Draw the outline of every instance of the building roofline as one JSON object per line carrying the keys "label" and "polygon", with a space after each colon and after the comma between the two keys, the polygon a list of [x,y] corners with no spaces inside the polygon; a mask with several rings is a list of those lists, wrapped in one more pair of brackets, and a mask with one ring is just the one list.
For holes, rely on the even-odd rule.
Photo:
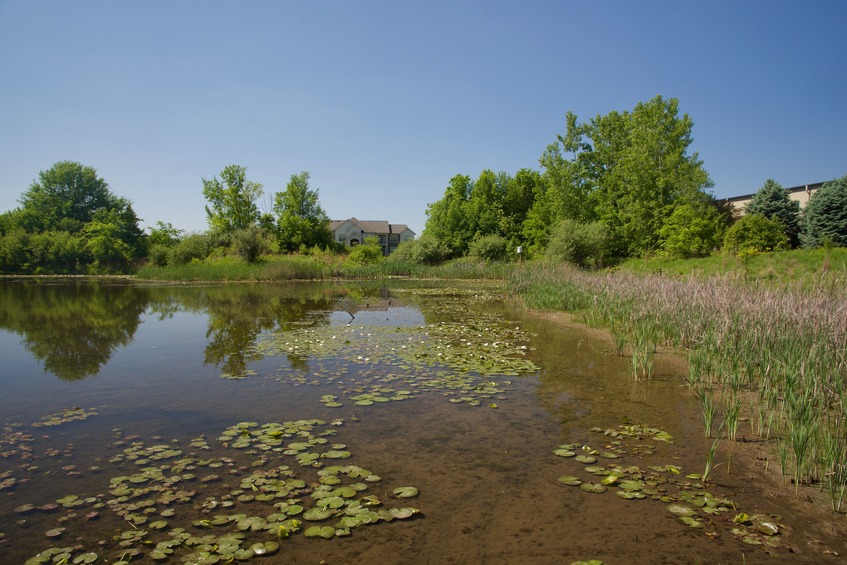
{"label": "building roofline", "polygon": [[[810,183],[803,185],[793,187],[785,188],[786,191],[790,193],[795,193],[804,192],[808,189],[810,191],[814,191],[820,188],[826,182],[819,182],[815,183]],[[729,197],[721,199],[717,199],[718,201],[731,202],[749,200],[753,198],[756,193],[742,195]]]}

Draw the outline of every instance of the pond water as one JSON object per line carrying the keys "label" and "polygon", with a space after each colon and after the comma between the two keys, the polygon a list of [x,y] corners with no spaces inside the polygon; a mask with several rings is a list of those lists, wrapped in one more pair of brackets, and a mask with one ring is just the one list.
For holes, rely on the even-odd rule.
{"label": "pond water", "polygon": [[658,355],[652,380],[633,381],[629,357],[616,355],[604,335],[516,308],[497,286],[460,283],[155,285],[92,281],[6,280],[0,283],[0,563],[389,563],[567,563],[595,559],[610,563],[834,562],[845,553],[843,519],[782,493],[765,464],[724,449],[709,484],[698,481],[711,441],[704,438],[699,408],[681,387],[685,366],[672,356]]}

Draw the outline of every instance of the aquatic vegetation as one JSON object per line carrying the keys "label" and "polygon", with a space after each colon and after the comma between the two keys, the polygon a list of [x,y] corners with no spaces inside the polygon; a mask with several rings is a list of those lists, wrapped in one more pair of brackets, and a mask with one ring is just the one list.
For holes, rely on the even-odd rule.
{"label": "aquatic vegetation", "polygon": [[[214,447],[202,437],[191,440],[185,450],[177,442],[149,444],[135,437],[129,446],[119,430],[115,434],[115,448],[123,448],[108,461],[119,473],[105,478],[106,488],[101,493],[69,494],[41,506],[31,503],[20,505],[15,511],[22,514],[58,511],[55,520],[58,525],[45,531],[46,538],[61,539],[71,527],[76,531],[92,519],[124,524],[112,539],[99,541],[97,554],[81,544],[50,548],[29,559],[26,563],[92,563],[104,557],[120,564],[144,555],[157,562],[177,557],[184,563],[209,563],[241,561],[278,552],[281,541],[301,531],[305,536],[325,539],[350,535],[356,527],[412,518],[420,512],[409,506],[391,507],[369,491],[371,485],[382,482],[382,478],[369,470],[353,464],[338,465],[334,462],[352,457],[345,444],[328,440],[337,434],[341,421],[327,422],[315,419],[280,422],[240,422],[222,430]],[[399,500],[419,496],[417,486],[396,486],[390,492]],[[304,522],[324,522],[304,528]]]}
{"label": "aquatic vegetation", "polygon": [[94,409],[85,409],[76,407],[71,409],[65,409],[57,413],[44,416],[41,420],[32,424],[33,427],[54,426],[58,426],[73,421],[81,421],[98,414]]}
{"label": "aquatic vegetation", "polygon": [[[727,519],[715,520],[717,516],[739,511],[734,501],[705,490],[704,485],[708,471],[701,476],[697,474],[682,475],[682,469],[674,465],[652,465],[645,468],[616,462],[618,458],[655,456],[655,450],[642,450],[637,446],[649,437],[659,444],[671,444],[674,440],[669,434],[651,426],[622,425],[614,429],[591,428],[593,433],[602,434],[600,440],[606,442],[597,448],[573,443],[560,445],[552,452],[567,461],[579,459],[576,453],[583,452],[601,455],[606,454],[607,464],[582,466],[583,477],[576,474],[565,474],[556,479],[560,485],[575,487],[590,494],[602,494],[613,489],[618,497],[624,500],[651,500],[664,503],[669,514],[694,530],[703,530],[708,536],[716,536],[720,530],[730,529],[730,533],[743,543],[753,545],[778,546],[785,528],[780,525],[778,516],[736,514],[736,519],[727,527]],[[713,449],[720,439],[716,438]]]}
{"label": "aquatic vegetation", "polygon": [[263,334],[256,344],[256,354],[263,357],[282,356],[309,361],[309,377],[293,366],[282,367],[273,378],[298,384],[334,384],[339,387],[338,394],[325,393],[320,400],[328,407],[342,407],[348,401],[358,406],[368,406],[379,403],[406,400],[426,392],[441,392],[450,402],[476,406],[498,404],[490,400],[501,400],[511,382],[504,378],[533,373],[539,369],[531,360],[525,358],[531,336],[518,327],[493,317],[480,314],[461,322],[443,322],[421,326],[321,326],[300,328],[275,334]]}
{"label": "aquatic vegetation", "polygon": [[703,405],[706,436],[711,437],[713,425],[721,406],[714,398],[730,398],[723,409],[726,434],[731,442],[736,435],[743,395],[751,400],[751,413],[759,422],[751,429],[778,446],[783,475],[792,462],[796,491],[800,484],[826,484],[834,507],[840,507],[847,484],[838,449],[827,449],[847,436],[847,360],[842,351],[847,337],[847,304],[843,299],[843,280],[831,281],[825,277],[789,281],[778,287],[761,284],[743,284],[729,278],[675,279],[656,274],[636,275],[620,272],[591,273],[550,265],[530,265],[514,274],[508,285],[531,308],[576,311],[587,323],[608,329],[621,352],[624,338],[632,343],[642,331],[642,346],[633,346],[633,373],[637,379],[648,373],[645,354],[653,337],[657,344],[689,352],[689,370],[687,384]]}

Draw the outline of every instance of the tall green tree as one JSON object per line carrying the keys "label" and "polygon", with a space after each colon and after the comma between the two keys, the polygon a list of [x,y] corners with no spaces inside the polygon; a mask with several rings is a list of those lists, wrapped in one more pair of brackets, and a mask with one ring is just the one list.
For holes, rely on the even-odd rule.
{"label": "tall green tree", "polygon": [[803,219],[803,239],[804,245],[815,247],[829,242],[839,246],[847,246],[847,175],[840,178],[827,182],[813,194],[804,210]]}
{"label": "tall green tree", "polygon": [[467,252],[468,246],[473,239],[475,232],[475,225],[469,216],[468,209],[468,204],[473,187],[470,177],[459,174],[453,177],[445,190],[444,196],[439,200],[428,205],[426,212],[427,220],[423,235],[434,238],[448,249],[448,257],[460,256]]}
{"label": "tall green tree", "polygon": [[28,233],[38,233],[46,231],[66,231],[70,233],[79,233],[84,225],[93,220],[96,212],[112,208],[118,206],[117,197],[112,194],[106,181],[99,177],[95,169],[73,161],[62,161],[56,163],[49,169],[40,172],[38,178],[20,198],[21,208],[20,223]]}
{"label": "tall green tree", "polygon": [[86,248],[91,252],[96,266],[122,269],[128,266],[131,255],[131,249],[120,237],[120,229],[115,223],[106,223],[95,220],[85,225],[83,232],[87,239]]}
{"label": "tall green tree", "polygon": [[[21,207],[2,215],[0,225],[3,235],[16,234],[6,248],[16,250],[8,255],[14,260],[5,262],[7,272],[73,273],[86,270],[86,266],[93,261],[99,265],[128,267],[130,258],[142,256],[145,251],[145,239],[137,216],[128,199],[114,195],[105,181],[98,176],[95,169],[73,161],[62,161],[39,173],[38,178],[19,199]],[[102,237],[106,232],[111,246],[123,251],[108,258],[99,253],[107,248],[100,244],[107,242]],[[16,262],[17,268],[9,267]],[[89,246],[93,237],[95,242]]]}
{"label": "tall green tree", "polygon": [[470,229],[472,233],[471,240],[479,237],[498,234],[503,216],[503,202],[505,194],[505,188],[492,170],[485,169],[471,187],[471,193],[468,199],[467,211],[471,225]]}
{"label": "tall green tree", "polygon": [[226,235],[230,234],[237,230],[243,230],[258,224],[260,214],[257,202],[264,192],[261,184],[247,180],[246,173],[246,168],[238,165],[229,165],[222,170],[220,180],[215,176],[210,180],[202,179],[203,185],[203,194],[209,204],[205,208],[210,228],[214,231]]}
{"label": "tall green tree", "polygon": [[285,191],[276,193],[273,208],[277,218],[277,235],[281,250],[290,252],[298,250],[302,247],[308,248],[316,246],[326,249],[332,242],[332,233],[329,228],[329,218],[321,206],[319,200],[319,191],[310,189],[309,184],[310,174],[304,171],[299,174],[291,175],[290,179]]}
{"label": "tall green tree", "polygon": [[567,132],[541,156],[549,187],[545,202],[553,210],[552,219],[574,217],[585,220],[600,219],[608,228],[611,235],[613,252],[623,256],[636,255],[656,250],[661,242],[661,228],[677,206],[702,200],[705,190],[712,184],[697,153],[688,154],[693,123],[687,114],[679,115],[678,100],[656,96],[651,101],[638,103],[631,112],[613,112],[597,116],[587,123],[579,124],[572,112],[567,115]]}
{"label": "tall green tree", "polygon": [[779,219],[785,227],[785,234],[788,238],[791,246],[796,247],[799,243],[800,224],[799,219],[799,202],[790,199],[789,192],[773,179],[767,179],[763,186],[756,192],[751,200],[744,208],[745,214],[760,214],[766,217]]}
{"label": "tall green tree", "polygon": [[525,168],[518,170],[514,177],[501,172],[501,177],[505,177],[506,184],[502,207],[503,215],[501,222],[500,233],[509,241],[512,248],[526,243],[523,234],[523,229],[529,213],[534,207],[536,195],[540,193],[543,180],[540,173],[530,169]]}

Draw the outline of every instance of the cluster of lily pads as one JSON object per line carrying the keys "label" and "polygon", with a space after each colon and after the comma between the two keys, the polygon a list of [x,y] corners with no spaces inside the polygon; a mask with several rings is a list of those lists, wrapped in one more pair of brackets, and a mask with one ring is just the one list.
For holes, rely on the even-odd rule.
{"label": "cluster of lily pads", "polygon": [[[148,444],[136,437],[125,438],[120,430],[115,430],[115,447],[123,448],[108,461],[122,473],[109,477],[105,492],[84,495],[70,494],[49,502],[21,504],[14,510],[23,517],[18,523],[29,527],[31,515],[39,523],[55,518],[55,523],[44,532],[46,538],[59,541],[72,537],[75,543],[60,543],[31,557],[26,565],[94,563],[101,559],[124,564],[143,555],[158,562],[176,558],[183,563],[227,563],[277,552],[283,539],[300,532],[306,537],[325,539],[350,535],[355,528],[411,518],[419,514],[419,510],[402,502],[419,495],[416,486],[381,487],[382,477],[355,464],[337,464],[353,455],[344,443],[330,441],[344,421],[301,420],[269,423],[241,422],[224,429],[214,446],[202,435],[181,446],[176,442]],[[78,542],[88,522],[96,520],[116,521],[122,525],[111,538],[98,540],[95,548]]]}
{"label": "cluster of lily pads", "polygon": [[98,414],[94,409],[87,409],[76,407],[71,409],[65,409],[59,412],[42,417],[40,421],[33,423],[33,427],[56,426],[73,421],[81,421]]}
{"label": "cluster of lily pads", "polygon": [[[21,423],[12,423],[4,426],[0,431],[0,460],[8,460],[17,459],[24,462],[17,467],[17,471],[10,469],[0,470],[0,491],[11,491],[22,484],[29,482],[41,468],[35,463],[40,457],[60,458],[71,455],[73,446],[69,445],[63,449],[47,448],[38,453],[33,447],[35,436],[31,431],[25,431]],[[46,426],[54,427],[69,422],[83,420],[97,414],[93,409],[71,408],[44,417],[30,425],[34,428]],[[60,469],[67,475],[71,476],[80,474],[75,465],[66,465]],[[23,478],[14,477],[15,472],[23,473]],[[47,438],[43,434],[40,439]]]}
{"label": "cluster of lily pads", "polygon": [[[416,327],[354,326],[319,326],[263,336],[256,345],[256,354],[265,357],[274,355],[310,361],[308,375],[294,367],[282,367],[274,378],[297,384],[335,385],[339,387],[338,394],[325,394],[321,400],[327,407],[341,407],[349,399],[354,405],[363,406],[383,402],[405,400],[425,392],[438,392],[454,403],[463,403],[471,406],[496,405],[492,400],[502,400],[511,382],[504,378],[538,371],[538,367],[526,357],[530,335],[518,327],[482,315],[480,320],[460,323],[445,322]],[[350,371],[355,366],[363,367],[361,371]]]}
{"label": "cluster of lily pads", "polygon": [[[710,537],[719,537],[722,524],[731,523],[730,533],[745,544],[775,547],[779,545],[778,536],[784,532],[777,516],[760,515],[749,516],[739,512],[735,502],[707,491],[700,475],[695,473],[683,475],[680,467],[670,464],[644,467],[620,465],[616,460],[626,456],[644,457],[655,453],[655,446],[649,442],[672,444],[673,436],[658,428],[633,425],[622,425],[612,429],[592,428],[592,432],[602,434],[604,441],[597,447],[586,444],[571,443],[558,445],[553,454],[580,463],[583,475],[569,474],[558,477],[559,484],[578,487],[588,493],[601,494],[613,489],[620,498],[628,500],[649,499],[665,503],[670,514],[677,517],[681,523],[695,529],[702,529]],[[719,516],[732,513],[736,516],[731,520]]]}

